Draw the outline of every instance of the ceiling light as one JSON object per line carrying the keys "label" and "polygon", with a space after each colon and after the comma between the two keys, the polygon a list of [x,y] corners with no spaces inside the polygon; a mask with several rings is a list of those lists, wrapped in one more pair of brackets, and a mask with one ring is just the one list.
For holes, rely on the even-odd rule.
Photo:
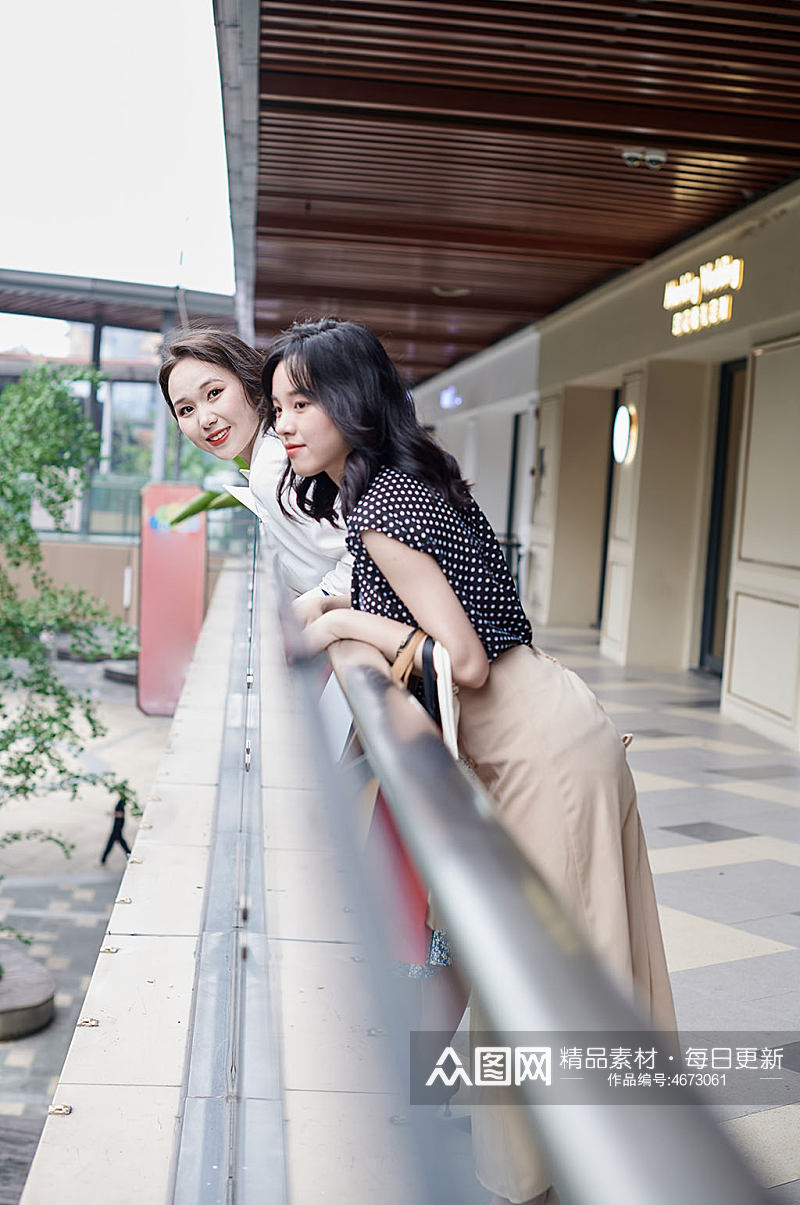
{"label": "ceiling light", "polygon": [[635,167],[641,163],[644,151],[640,148],[623,148],[621,151],[621,156],[623,160],[628,166]]}
{"label": "ceiling light", "polygon": [[657,148],[647,148],[644,153],[644,161],[648,167],[655,171],[659,169],[667,162],[667,154],[664,150]]}
{"label": "ceiling light", "polygon": [[644,164],[653,170],[659,170],[667,161],[667,152],[659,148],[626,147],[621,150],[621,156],[626,165],[634,167]]}

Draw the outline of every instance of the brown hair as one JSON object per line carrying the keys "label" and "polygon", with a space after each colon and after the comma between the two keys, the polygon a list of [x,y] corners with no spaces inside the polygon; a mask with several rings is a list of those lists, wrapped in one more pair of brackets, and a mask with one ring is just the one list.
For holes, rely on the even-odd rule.
{"label": "brown hair", "polygon": [[171,413],[177,418],[168,390],[169,377],[178,362],[188,357],[226,368],[234,374],[241,383],[251,403],[258,412],[262,425],[266,417],[266,410],[262,395],[261,375],[263,356],[230,331],[210,327],[177,329],[166,336],[161,348],[161,365],[158,375],[158,383]]}

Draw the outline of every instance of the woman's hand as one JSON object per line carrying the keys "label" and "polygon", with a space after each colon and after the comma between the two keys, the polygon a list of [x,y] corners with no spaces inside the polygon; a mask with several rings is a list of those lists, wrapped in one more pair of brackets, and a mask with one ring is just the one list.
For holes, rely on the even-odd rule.
{"label": "woman's hand", "polygon": [[310,655],[314,656],[323,651],[338,640],[353,640],[371,644],[381,652],[390,664],[395,659],[399,645],[409,634],[409,625],[389,618],[341,606],[335,606],[304,628],[303,637]]}
{"label": "woman's hand", "polygon": [[[459,601],[433,557],[412,549],[380,533],[369,531],[362,534],[368,552],[395,591],[406,603],[418,626],[444,644],[450,654],[454,681],[459,685],[478,689],[485,681],[490,669],[485,652]],[[303,629],[307,649],[313,657],[338,640],[355,640],[370,644],[379,650],[390,664],[394,661],[401,643],[409,634],[409,623],[343,606],[339,602]],[[415,668],[421,671],[422,653],[420,647],[415,656]]]}
{"label": "woman's hand", "polygon": [[350,612],[339,607],[325,612],[308,624],[304,629],[303,636],[310,655],[314,656],[328,648],[335,641],[344,637],[341,627],[341,618]]}
{"label": "woman's hand", "polygon": [[325,595],[303,595],[292,601],[292,609],[302,627],[307,627],[325,613],[324,605],[327,600]]}
{"label": "woman's hand", "polygon": [[331,610],[350,607],[350,595],[330,595],[312,592],[308,592],[294,600],[292,604],[293,610],[302,626],[307,626]]}

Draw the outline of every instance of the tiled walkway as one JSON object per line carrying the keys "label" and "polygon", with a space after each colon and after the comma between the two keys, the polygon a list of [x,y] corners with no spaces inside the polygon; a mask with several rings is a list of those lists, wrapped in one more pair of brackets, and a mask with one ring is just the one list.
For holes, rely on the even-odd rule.
{"label": "tiled walkway", "polygon": [[[96,865],[110,830],[114,800],[103,791],[89,789],[73,802],[56,794],[4,806],[0,814],[0,833],[36,827],[62,833],[76,848],[68,861],[55,845],[25,841],[4,848],[0,860],[0,921],[33,938],[28,951],[51,971],[56,983],[55,1019],[46,1029],[15,1041],[0,1042],[0,1205],[16,1205],[74,1030],[127,859],[117,845],[111,852],[106,869]],[[100,664],[59,662],[60,674],[72,685],[96,698],[108,732],[94,741],[86,752],[86,765],[95,770],[111,769],[131,782],[142,800],[146,798],[167,739],[169,719],[143,716],[136,706],[134,687],[105,679]],[[129,816],[124,833],[130,843],[134,840],[137,822]]]}
{"label": "tiled walkway", "polygon": [[55,1019],[46,1029],[15,1041],[0,1042],[0,1205],[12,1205],[17,1201],[74,1031],[122,874],[123,859],[114,857],[114,869],[75,876],[7,876],[0,885],[0,908],[5,922],[34,940],[28,951],[51,971],[56,982]]}
{"label": "tiled walkway", "polygon": [[[649,846],[679,1022],[681,1029],[772,1031],[800,1038],[800,757],[719,716],[719,680],[699,673],[662,673],[614,666],[599,657],[597,633],[555,628],[536,634],[541,646],[579,673],[595,691],[620,731],[635,734],[628,754],[639,792],[639,805]],[[800,1204],[800,1104],[754,1110],[727,1108],[725,1126],[749,1153],[777,1205]],[[787,1053],[786,1065],[799,1064],[797,1047]]]}
{"label": "tiled walkway", "polygon": [[0,1043],[0,1115],[45,1116],[74,1029],[120,881],[121,871],[118,865],[113,872],[99,871],[93,874],[59,878],[24,876],[5,879],[0,887],[0,906],[7,922],[34,939],[26,951],[49,968],[57,983],[55,1019],[47,1028],[27,1038]]}

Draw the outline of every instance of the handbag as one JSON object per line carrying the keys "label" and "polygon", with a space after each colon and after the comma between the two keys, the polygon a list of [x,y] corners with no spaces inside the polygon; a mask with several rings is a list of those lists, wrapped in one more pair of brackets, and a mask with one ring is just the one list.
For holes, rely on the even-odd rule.
{"label": "handbag", "polygon": [[[453,684],[450,656],[445,646],[417,627],[401,645],[390,668],[391,677],[395,684],[407,687],[412,671],[417,648],[423,643],[422,662],[423,707],[441,730],[443,742],[453,757],[458,760],[457,730],[458,722],[456,702],[458,687]],[[354,725],[352,725],[340,758],[341,762],[351,761],[363,754]]]}
{"label": "handbag", "polygon": [[442,732],[443,741],[453,757],[458,761],[457,734],[457,720],[455,702],[457,687],[453,685],[450,655],[445,646],[417,627],[401,645],[391,667],[391,675],[394,682],[407,688],[417,650],[422,643],[422,666],[423,706]]}
{"label": "handbag", "polygon": [[458,760],[457,721],[455,697],[458,689],[453,683],[450,656],[445,646],[426,635],[423,647],[423,691],[425,708],[441,729],[443,742],[454,759]]}

